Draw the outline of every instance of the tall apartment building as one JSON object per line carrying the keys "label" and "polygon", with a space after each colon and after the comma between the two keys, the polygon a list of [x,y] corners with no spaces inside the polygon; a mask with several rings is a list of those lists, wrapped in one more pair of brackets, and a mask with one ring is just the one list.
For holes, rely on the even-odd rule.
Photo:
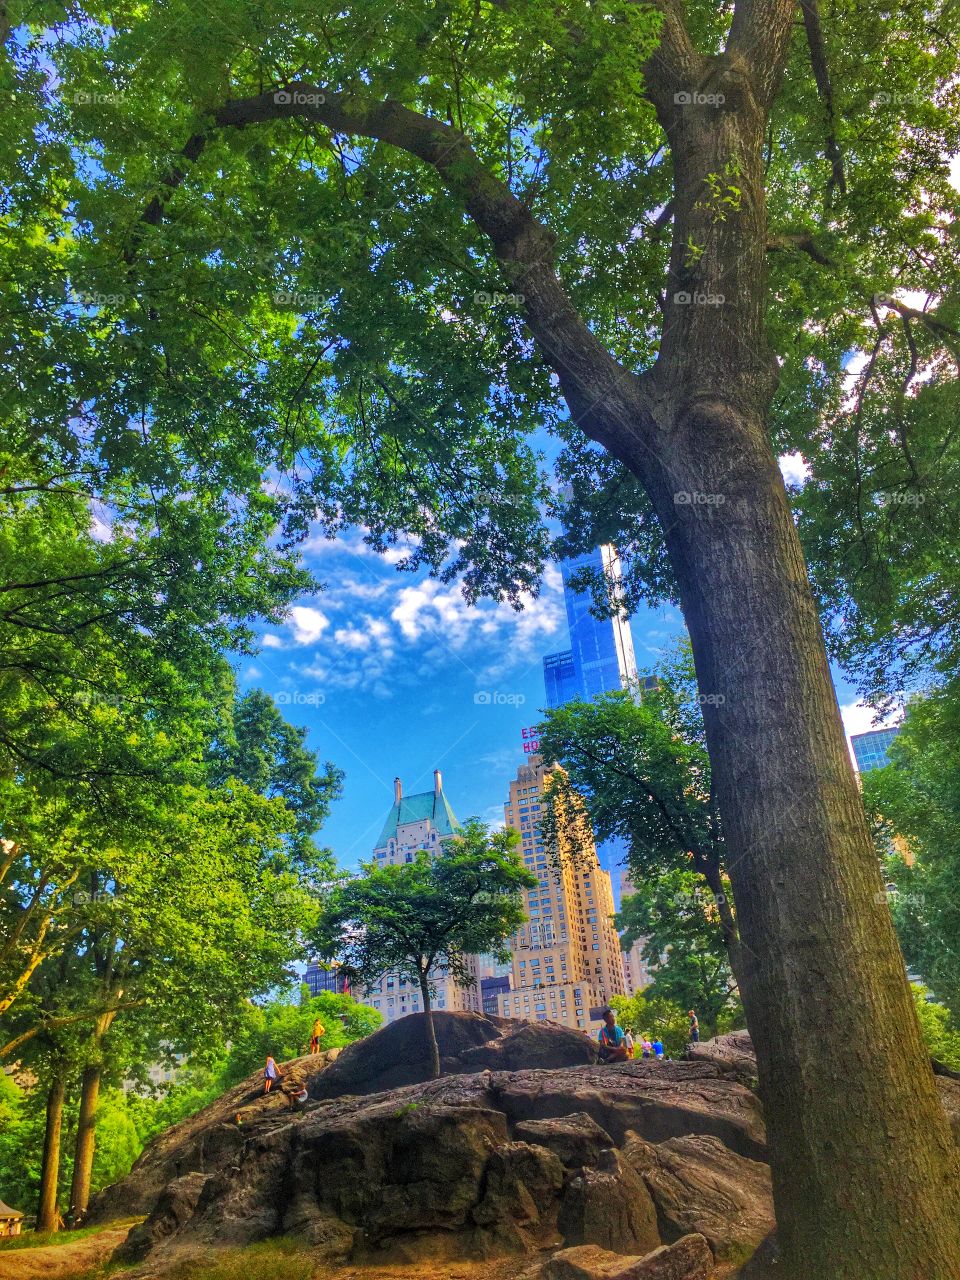
{"label": "tall apartment building", "polygon": [[[442,776],[439,770],[434,770],[434,790],[404,797],[400,778],[394,779],[394,803],[386,819],[373,853],[375,863],[381,866],[410,863],[419,849],[436,855],[444,838],[455,834],[460,825],[443,791]],[[394,973],[385,975],[377,985],[365,988],[360,995],[362,1002],[379,1010],[388,1023],[408,1014],[422,1011],[421,995],[416,983]],[[479,981],[471,987],[461,987],[450,977],[441,975],[434,980],[435,994],[431,1003],[435,1009],[480,1012],[482,1007]],[[476,977],[477,961],[476,957],[467,959]]]}
{"label": "tall apartment building", "polygon": [[[643,941],[638,939],[628,951],[622,951],[627,994],[633,996],[643,991],[653,981],[647,962],[642,955]],[[622,904],[624,898],[636,892],[635,887],[627,871],[620,871],[620,899]]]}
{"label": "tall apartment building", "polygon": [[590,828],[581,814],[561,815],[559,836],[560,868],[549,866],[539,827],[545,784],[550,772],[539,756],[531,754],[512,781],[505,809],[506,825],[520,832],[524,865],[538,876],[537,886],[525,892],[525,909],[528,919],[512,940],[512,989],[499,995],[498,1010],[502,1015],[533,1021],[554,1021],[589,1030],[591,1008],[603,1006],[612,996],[627,994],[620,943],[611,919],[615,907],[610,876],[601,868]]}

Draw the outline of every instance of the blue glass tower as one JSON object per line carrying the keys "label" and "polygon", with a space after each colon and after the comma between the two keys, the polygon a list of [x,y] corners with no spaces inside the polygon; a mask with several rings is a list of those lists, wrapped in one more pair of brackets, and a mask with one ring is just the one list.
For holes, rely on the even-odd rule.
{"label": "blue glass tower", "polygon": [[900,731],[900,726],[878,729],[850,736],[858,771],[861,773],[885,766],[890,762],[887,753],[890,746]]}
{"label": "blue glass tower", "polygon": [[[629,620],[622,615],[600,621],[591,614],[592,596],[590,591],[577,591],[569,584],[575,573],[585,567],[603,571],[612,587],[620,578],[620,563],[613,546],[601,546],[582,556],[561,565],[571,648],[544,656],[543,663],[546,702],[548,707],[555,708],[575,699],[590,700],[605,692],[635,687],[638,677],[635,654]],[[597,850],[601,865],[608,871],[624,862],[627,850],[623,839],[605,841]]]}
{"label": "blue glass tower", "polygon": [[577,591],[569,584],[576,572],[585,567],[602,571],[614,585],[620,576],[619,561],[614,547],[604,545],[576,559],[562,563],[561,569],[571,648],[544,657],[543,662],[546,701],[549,707],[557,707],[575,698],[589,700],[604,692],[628,687],[638,676],[633,643],[628,618],[619,615],[600,621],[591,614],[592,597],[590,591]]}

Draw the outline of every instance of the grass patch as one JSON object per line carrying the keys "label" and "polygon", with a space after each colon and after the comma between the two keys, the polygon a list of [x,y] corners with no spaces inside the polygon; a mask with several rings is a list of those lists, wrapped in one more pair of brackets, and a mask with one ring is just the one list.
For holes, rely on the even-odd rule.
{"label": "grass patch", "polygon": [[[64,1246],[98,1233],[105,1229],[102,1223],[72,1230],[63,1230],[51,1233],[38,1233],[32,1230],[23,1231],[19,1236],[0,1239],[0,1252],[8,1252],[20,1249],[27,1249],[51,1246]],[[125,1224],[121,1222],[106,1224],[111,1227]],[[131,1224],[142,1219],[131,1219]]]}
{"label": "grass patch", "polygon": [[206,1256],[186,1259],[167,1273],[169,1280],[253,1280],[311,1280],[318,1265],[317,1260],[305,1247],[303,1242],[281,1237],[235,1249],[216,1250]]}

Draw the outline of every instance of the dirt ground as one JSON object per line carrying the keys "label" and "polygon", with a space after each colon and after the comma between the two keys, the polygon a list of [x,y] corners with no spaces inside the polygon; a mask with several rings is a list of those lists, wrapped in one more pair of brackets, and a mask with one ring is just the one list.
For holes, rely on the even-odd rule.
{"label": "dirt ground", "polygon": [[128,1234],[130,1222],[119,1226],[114,1225],[92,1235],[86,1235],[61,1244],[32,1248],[0,1250],[0,1280],[68,1280],[91,1270],[106,1259]]}
{"label": "dirt ground", "polygon": [[[529,1256],[480,1261],[424,1260],[404,1265],[326,1265],[313,1263],[308,1253],[288,1248],[274,1252],[270,1247],[253,1246],[251,1250],[211,1250],[203,1255],[170,1259],[161,1273],[166,1280],[350,1280],[525,1280],[537,1270],[538,1258]],[[99,1274],[109,1275],[109,1280],[136,1280],[159,1275],[148,1266],[144,1271],[112,1268],[99,1272],[111,1253],[126,1236],[130,1223],[106,1227],[102,1232],[56,1245],[0,1252],[0,1280],[91,1280]],[[710,1280],[734,1280],[735,1268],[719,1267]]]}

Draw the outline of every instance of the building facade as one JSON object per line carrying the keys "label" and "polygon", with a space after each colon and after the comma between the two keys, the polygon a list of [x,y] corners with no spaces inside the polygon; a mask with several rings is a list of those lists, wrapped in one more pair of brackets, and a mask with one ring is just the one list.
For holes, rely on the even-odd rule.
{"label": "building facade", "polygon": [[483,1013],[498,1015],[501,1011],[502,1000],[509,992],[511,988],[511,978],[510,974],[486,976],[480,979],[480,987]]}
{"label": "building facade", "polygon": [[315,963],[311,963],[307,968],[301,981],[306,984],[312,997],[322,993],[345,994],[350,995],[350,983],[337,966],[326,966]]}
{"label": "building facade", "polygon": [[873,730],[850,736],[857,769],[861,773],[890,764],[887,752],[900,731],[900,726]]}
{"label": "building facade", "polygon": [[[626,991],[630,997],[642,992],[653,980],[648,964],[642,954],[643,944],[642,940],[637,940],[630,949],[622,950]],[[634,894],[636,890],[627,871],[620,871],[620,899],[622,904],[624,898]]]}
{"label": "building facade", "polygon": [[598,620],[591,612],[593,598],[590,591],[578,591],[571,584],[573,576],[580,570],[587,568],[603,572],[613,596],[622,577],[619,559],[614,547],[604,544],[583,556],[561,563],[565,602],[570,638],[570,648],[544,657],[543,666],[546,698],[548,707],[557,707],[575,698],[589,700],[606,691],[633,687],[638,677],[634,646],[628,618],[620,612],[610,619]]}
{"label": "building facade", "polygon": [[[423,850],[435,855],[440,851],[443,839],[456,833],[460,825],[444,794],[441,772],[434,770],[434,790],[404,797],[400,778],[394,779],[394,803],[386,819],[372,857],[378,866],[395,865],[412,862],[417,852]],[[362,989],[359,999],[381,1012],[386,1024],[411,1013],[423,1012],[422,999],[418,984],[396,973],[384,975],[379,984]],[[480,1012],[481,998],[478,981],[472,987],[460,987],[450,976],[440,975],[434,981],[433,1009]],[[477,959],[471,956],[467,964],[477,978]]]}
{"label": "building facade", "polygon": [[544,808],[544,788],[550,772],[538,755],[531,755],[510,784],[509,798],[504,807],[506,825],[520,833],[524,865],[537,876],[537,886],[524,892],[527,920],[512,940],[511,990],[500,993],[498,1013],[530,1021],[554,1021],[587,1031],[590,1027],[590,1011],[605,1004],[612,996],[627,994],[619,939],[612,923],[614,904],[610,875],[599,864],[591,832],[582,813],[558,814],[559,867],[549,866],[539,824]]}

